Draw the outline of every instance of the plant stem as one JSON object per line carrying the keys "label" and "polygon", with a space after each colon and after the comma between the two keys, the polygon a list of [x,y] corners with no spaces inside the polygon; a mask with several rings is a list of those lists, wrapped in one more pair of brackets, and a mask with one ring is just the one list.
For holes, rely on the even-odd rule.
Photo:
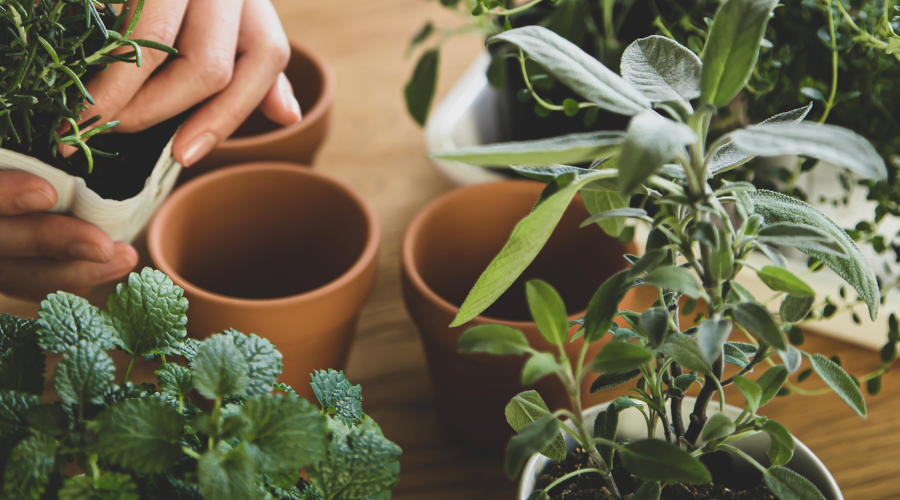
{"label": "plant stem", "polygon": [[720,377],[724,367],[723,356],[720,356],[713,366],[713,373],[708,376],[701,391],[698,395],[693,411],[690,417],[690,424],[685,434],[685,438],[691,445],[695,445],[707,420],[706,411],[708,405],[714,394],[718,391],[719,387],[718,380],[713,380],[718,373]]}
{"label": "plant stem", "polygon": [[549,493],[554,487],[571,478],[582,474],[589,473],[598,473],[602,475],[606,475],[603,471],[593,468],[589,468],[585,469],[581,469],[567,474],[561,477],[543,489],[544,491]]}
{"label": "plant stem", "polygon": [[134,365],[136,357],[133,355],[130,360],[125,373],[122,383],[125,384],[128,380],[130,376],[130,374]]}
{"label": "plant stem", "polygon": [[831,41],[832,63],[832,78],[830,94],[825,105],[825,110],[818,123],[824,123],[833,107],[837,89],[838,77],[838,56],[836,44],[836,35],[832,9],[833,11],[834,0],[828,0],[828,22]]}

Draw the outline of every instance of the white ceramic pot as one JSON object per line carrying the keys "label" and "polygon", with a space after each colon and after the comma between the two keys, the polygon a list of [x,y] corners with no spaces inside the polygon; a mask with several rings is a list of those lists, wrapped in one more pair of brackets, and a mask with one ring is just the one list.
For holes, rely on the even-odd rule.
{"label": "white ceramic pot", "polygon": [[[844,500],[836,481],[824,465],[804,444],[795,439],[795,449],[793,458],[787,467],[808,479],[820,490],[827,500]],[[537,480],[551,460],[539,454],[535,454],[527,462],[521,476],[517,500],[526,500],[534,488]],[[646,422],[637,409],[625,409],[620,415],[618,433],[619,439],[638,439],[646,437]],[[765,467],[769,465],[767,454],[769,449],[770,441],[767,434],[759,433],[731,444],[747,453]],[[589,429],[593,427],[592,423],[598,413],[606,409],[609,402],[586,409],[584,413]],[[741,409],[727,404],[724,412],[734,419],[742,413]],[[569,453],[577,446],[571,436],[565,434],[566,443]],[[708,415],[718,412],[718,403],[714,401],[708,405]],[[685,398],[685,409],[693,408],[694,398]],[[689,411],[685,411],[683,415],[685,426],[689,424]],[[658,425],[657,437],[664,438],[663,429]],[[746,464],[748,468],[753,466]]]}

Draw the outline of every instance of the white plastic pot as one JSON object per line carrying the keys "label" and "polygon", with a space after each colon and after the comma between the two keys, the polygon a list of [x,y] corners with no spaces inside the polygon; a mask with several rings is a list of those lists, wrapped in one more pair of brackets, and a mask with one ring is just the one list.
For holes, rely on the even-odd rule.
{"label": "white plastic pot", "polygon": [[[795,449],[793,458],[787,467],[811,481],[828,500],[844,500],[842,494],[836,482],[824,465],[809,449],[795,438]],[[527,462],[521,476],[517,500],[526,500],[535,487],[536,482],[547,465],[553,461],[539,454],[535,454]],[[645,439],[647,431],[646,422],[637,409],[631,408],[623,411],[619,416],[618,439]],[[765,466],[769,465],[767,454],[769,449],[770,441],[767,433],[759,433],[731,444],[740,449]],[[609,402],[586,409],[583,413],[590,429],[597,414],[606,409]],[[686,427],[689,423],[689,417],[695,398],[685,398],[683,417]],[[742,413],[741,409],[727,404],[724,411],[729,417],[736,418]],[[571,435],[565,434],[567,448],[570,453],[577,445]],[[718,402],[713,400],[708,407],[708,414],[711,415],[719,411]],[[665,437],[662,429],[659,425],[657,431],[657,438]],[[753,467],[749,464],[745,464],[749,468]]]}
{"label": "white plastic pot", "polygon": [[142,191],[133,197],[122,201],[105,199],[89,188],[84,179],[71,175],[29,156],[0,148],[0,170],[18,170],[28,172],[43,178],[53,185],[58,195],[58,202],[49,212],[70,215],[94,224],[102,229],[115,241],[132,242],[146,225],[156,209],[172,190],[182,168],[172,155],[172,141],[170,140],[163,150]]}

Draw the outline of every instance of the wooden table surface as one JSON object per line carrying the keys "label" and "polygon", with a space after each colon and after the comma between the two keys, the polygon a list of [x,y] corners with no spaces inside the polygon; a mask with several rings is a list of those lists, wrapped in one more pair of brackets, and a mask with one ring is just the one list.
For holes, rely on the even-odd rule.
{"label": "wooden table surface", "polygon": [[[517,487],[502,474],[500,457],[486,456],[460,446],[440,428],[436,417],[434,396],[420,338],[404,307],[400,289],[399,248],[405,226],[424,205],[454,187],[426,160],[422,130],[406,115],[401,92],[414,62],[403,57],[409,40],[428,18],[444,26],[457,26],[460,21],[440,7],[436,0],[274,0],[288,34],[319,49],[333,64],[339,81],[332,130],[315,167],[355,187],[373,204],[382,222],[381,270],[374,294],[363,313],[346,372],[353,383],[362,383],[365,410],[381,424],[386,435],[403,447],[401,481],[394,493],[394,499],[440,500],[512,499]],[[868,397],[869,419],[861,420],[836,395],[780,398],[764,408],[764,413],[782,422],[830,468],[848,500],[877,500],[900,499],[900,422],[900,370],[885,377],[880,396]],[[448,43],[442,52],[438,96],[444,95],[482,47],[482,41],[473,36]],[[822,337],[807,335],[806,350],[840,356],[850,373],[866,373],[878,364],[876,353]],[[0,298],[0,311],[33,316],[37,305]],[[622,393],[609,391],[608,400]]]}

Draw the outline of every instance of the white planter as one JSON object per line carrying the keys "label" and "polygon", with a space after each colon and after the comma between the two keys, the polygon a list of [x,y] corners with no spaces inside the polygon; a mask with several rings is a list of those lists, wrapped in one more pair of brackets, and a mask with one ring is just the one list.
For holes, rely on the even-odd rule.
{"label": "white planter", "polygon": [[[795,449],[793,458],[787,466],[815,484],[827,500],[844,500],[839,487],[822,462],[803,444],[795,439]],[[517,500],[526,500],[534,488],[537,480],[551,460],[539,454],[535,454],[527,461],[521,476]],[[618,439],[640,439],[646,437],[647,429],[645,420],[635,408],[624,410],[620,415],[618,431]],[[767,434],[759,433],[731,444],[747,453],[764,466],[769,466],[767,455],[770,442]],[[584,413],[589,429],[593,429],[593,421],[599,412],[605,410],[609,403],[588,408]],[[689,423],[689,409],[693,407],[694,398],[685,398],[683,418],[687,427]],[[726,404],[725,413],[734,419],[741,414],[742,409]],[[576,445],[571,435],[565,434],[568,451],[572,452]],[[708,407],[708,415],[718,412],[718,402],[713,400]],[[657,438],[664,438],[663,429],[657,426]],[[746,464],[749,469],[753,466]]]}
{"label": "white planter", "polygon": [[163,150],[142,191],[133,197],[122,201],[103,199],[95,192],[87,187],[84,179],[66,173],[32,157],[4,149],[0,149],[0,170],[18,170],[28,172],[43,178],[53,185],[58,195],[58,202],[49,212],[70,215],[94,224],[101,228],[115,241],[132,242],[145,226],[158,206],[170,193],[182,168],[172,156],[172,141],[170,140]]}

